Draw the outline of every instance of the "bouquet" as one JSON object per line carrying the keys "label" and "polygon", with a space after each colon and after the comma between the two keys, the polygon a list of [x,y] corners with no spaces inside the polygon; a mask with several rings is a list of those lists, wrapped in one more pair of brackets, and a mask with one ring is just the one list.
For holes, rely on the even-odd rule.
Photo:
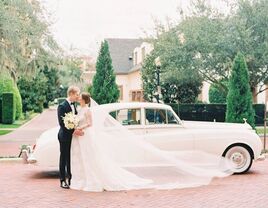
{"label": "bouquet", "polygon": [[63,121],[66,128],[69,130],[77,128],[79,123],[79,120],[76,115],[75,115],[71,112],[67,113],[66,112],[64,118],[63,116]]}

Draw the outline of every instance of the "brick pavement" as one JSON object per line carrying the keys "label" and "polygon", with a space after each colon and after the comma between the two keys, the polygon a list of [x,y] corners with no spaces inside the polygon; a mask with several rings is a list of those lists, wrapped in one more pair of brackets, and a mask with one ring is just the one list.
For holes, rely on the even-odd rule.
{"label": "brick pavement", "polygon": [[64,190],[59,187],[57,172],[30,165],[16,164],[0,163],[0,207],[3,208],[44,208],[54,207],[57,208],[113,208],[204,208],[268,208],[268,160],[265,161],[254,163],[252,171],[247,174],[239,175],[235,175],[222,179],[215,179],[210,185],[197,188],[191,188],[185,189],[164,191],[154,190],[147,190],[116,192],[108,192],[94,193],[71,190]]}

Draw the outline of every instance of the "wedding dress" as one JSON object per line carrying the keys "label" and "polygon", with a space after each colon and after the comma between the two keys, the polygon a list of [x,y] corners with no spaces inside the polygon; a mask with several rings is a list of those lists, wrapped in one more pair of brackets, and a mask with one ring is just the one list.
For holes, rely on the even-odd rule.
{"label": "wedding dress", "polygon": [[144,140],[141,135],[136,135],[124,127],[108,114],[109,109],[100,107],[91,99],[92,107],[82,107],[79,111],[78,115],[80,120],[79,125],[84,126],[90,123],[90,114],[92,119],[91,126],[85,129],[83,136],[73,137],[71,149],[72,189],[96,192],[105,191],[113,191],[143,189],[174,189],[201,186],[209,184],[214,177],[225,177],[232,174],[232,167],[230,162],[225,158],[199,151],[185,151],[171,152],[161,150]]}

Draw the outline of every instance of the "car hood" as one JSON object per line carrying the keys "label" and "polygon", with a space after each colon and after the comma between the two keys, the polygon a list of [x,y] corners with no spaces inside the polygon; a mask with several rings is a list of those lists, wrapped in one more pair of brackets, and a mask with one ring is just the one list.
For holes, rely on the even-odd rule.
{"label": "car hood", "polygon": [[252,130],[252,127],[247,123],[229,123],[217,122],[213,122],[195,121],[183,121],[183,126],[185,126],[187,128],[207,129],[241,129],[245,129]]}

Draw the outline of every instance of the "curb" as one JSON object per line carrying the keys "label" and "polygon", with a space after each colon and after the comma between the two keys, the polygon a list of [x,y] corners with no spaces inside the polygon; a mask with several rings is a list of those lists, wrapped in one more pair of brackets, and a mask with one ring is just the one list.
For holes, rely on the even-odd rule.
{"label": "curb", "polygon": [[23,158],[0,158],[0,163],[23,163]]}

